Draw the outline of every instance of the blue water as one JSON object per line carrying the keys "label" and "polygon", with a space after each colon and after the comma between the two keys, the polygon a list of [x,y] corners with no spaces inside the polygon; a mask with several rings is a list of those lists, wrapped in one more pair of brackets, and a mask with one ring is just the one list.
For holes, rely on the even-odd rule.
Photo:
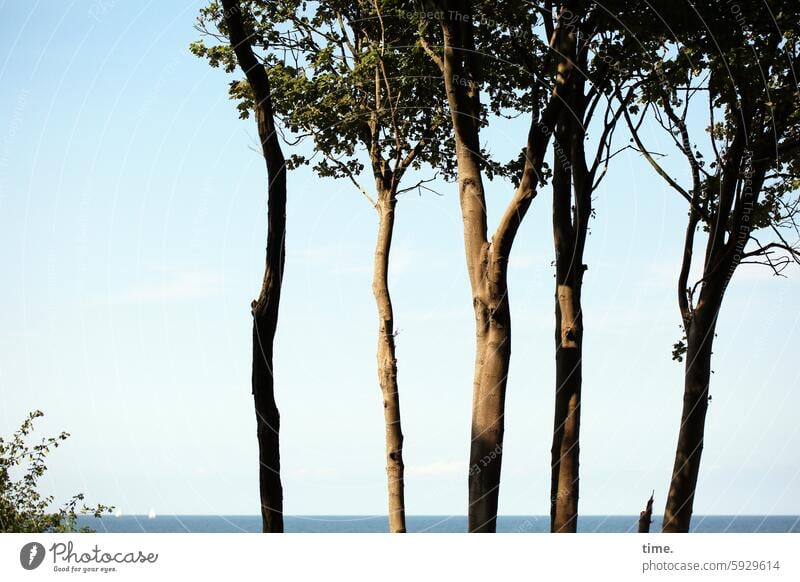
{"label": "blue water", "polygon": [[[109,516],[101,519],[81,518],[81,525],[87,525],[99,532],[126,533],[226,533],[259,532],[261,525],[260,516],[222,516],[183,515],[179,516],[160,516],[150,519],[146,516]],[[753,533],[757,532],[786,533],[800,533],[800,516],[694,516],[691,531],[703,533]],[[386,516],[293,516],[285,518],[285,532],[308,533],[379,533],[388,531],[388,520]],[[411,516],[406,518],[409,532],[452,533],[465,532],[467,527],[466,516]],[[578,532],[614,533],[637,532],[638,516],[584,516],[579,519]],[[511,533],[543,533],[549,531],[549,516],[499,516],[497,526],[498,532]],[[652,527],[654,532],[658,530],[659,522],[655,520]]]}

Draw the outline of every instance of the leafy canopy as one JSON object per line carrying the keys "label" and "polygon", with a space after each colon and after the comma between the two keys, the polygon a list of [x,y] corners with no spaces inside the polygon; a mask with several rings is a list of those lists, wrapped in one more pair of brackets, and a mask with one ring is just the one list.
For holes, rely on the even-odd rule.
{"label": "leafy canopy", "polygon": [[[410,168],[419,169],[424,161],[448,175],[453,169],[453,144],[448,127],[445,101],[441,86],[441,75],[419,45],[413,7],[409,2],[329,1],[316,3],[246,0],[241,5],[254,47],[269,76],[276,115],[293,140],[308,138],[313,139],[314,153],[308,156],[294,154],[288,159],[291,167],[309,163],[320,176],[356,178],[368,163],[379,188],[397,188],[403,173]],[[235,71],[235,57],[228,43],[220,4],[214,1],[201,11],[197,26],[203,37],[189,47],[194,54],[207,60],[212,67],[222,67],[229,72]],[[229,91],[243,118],[252,110],[252,95],[245,79],[230,83]],[[211,46],[206,45],[210,38],[219,42]]]}
{"label": "leafy canopy", "polygon": [[[739,198],[746,179],[753,178],[753,185],[759,190],[751,221],[752,229],[796,228],[794,222],[797,205],[796,193],[800,184],[800,93],[798,89],[798,35],[800,31],[800,3],[771,0],[738,0],[734,3],[718,0],[707,3],[692,3],[682,0],[652,10],[632,9],[622,17],[630,27],[631,36],[639,45],[642,66],[638,72],[648,80],[640,96],[640,105],[656,105],[664,126],[672,135],[679,150],[696,164],[701,184],[700,203],[706,223],[729,210],[725,199],[726,175],[733,175]],[[680,135],[680,123],[692,117],[691,106],[708,112],[704,135],[687,126],[688,141]],[[732,232],[737,225],[728,220],[727,229]],[[706,104],[691,105],[702,98]]]}

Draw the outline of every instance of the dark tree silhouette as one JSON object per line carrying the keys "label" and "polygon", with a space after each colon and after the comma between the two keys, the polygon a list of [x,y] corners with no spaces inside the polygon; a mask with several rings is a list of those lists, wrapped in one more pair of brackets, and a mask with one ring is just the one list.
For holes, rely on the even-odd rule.
{"label": "dark tree silhouette", "polygon": [[[286,211],[287,193],[286,165],[275,123],[270,84],[266,69],[254,52],[251,43],[252,15],[244,13],[237,0],[222,0],[221,32],[228,36],[236,61],[245,74],[252,97],[252,104],[263,154],[266,163],[268,184],[266,265],[260,294],[251,304],[253,321],[252,338],[252,391],[254,399],[259,455],[259,477],[262,525],[263,532],[280,533],[284,531],[283,512],[283,492],[280,473],[280,456],[279,445],[280,417],[275,397],[273,357],[285,260]],[[202,54],[202,48],[194,44],[193,49]],[[219,9],[215,4],[209,11]]]}
{"label": "dark tree silhouette", "polygon": [[[641,34],[643,74],[648,84],[639,101],[625,116],[636,146],[657,173],[690,204],[677,291],[684,337],[674,345],[674,358],[685,361],[683,405],[673,470],[662,528],[664,532],[689,532],[705,435],[713,345],[725,292],[739,266],[748,263],[763,264],[779,276],[790,263],[800,263],[797,240],[800,236],[796,219],[800,205],[796,192],[800,182],[800,98],[797,88],[799,4],[782,2],[741,0],[735,10],[680,2],[650,15],[640,29],[656,31],[656,35]],[[641,124],[647,119],[662,126],[686,162],[690,180],[686,185],[660,165],[656,155],[647,149],[640,136]],[[687,121],[690,111],[707,111],[707,127],[699,128]],[[669,41],[663,45],[657,31],[670,30]],[[705,238],[705,248],[698,262],[694,254]],[[699,271],[699,278],[692,282],[693,267]]]}

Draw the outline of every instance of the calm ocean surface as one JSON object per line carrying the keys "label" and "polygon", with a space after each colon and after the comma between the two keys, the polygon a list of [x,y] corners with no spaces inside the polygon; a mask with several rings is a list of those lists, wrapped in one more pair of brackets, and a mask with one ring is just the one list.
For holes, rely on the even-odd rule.
{"label": "calm ocean surface", "polygon": [[[182,515],[149,517],[145,516],[109,516],[101,519],[81,518],[80,525],[88,525],[99,532],[126,533],[136,532],[155,533],[223,533],[260,532],[260,516],[222,516]],[[704,533],[716,533],[720,532],[737,533],[769,532],[776,533],[800,533],[800,516],[695,516],[693,520],[692,531]],[[388,528],[387,516],[294,516],[285,518],[286,532],[305,533],[375,533],[386,532]],[[466,532],[467,521],[465,516],[411,516],[406,519],[409,532],[450,533]],[[638,516],[584,516],[579,519],[579,532],[617,533],[636,532]],[[543,533],[549,530],[549,516],[499,516],[497,527],[498,532],[511,533]],[[653,531],[657,531],[659,522],[654,520]]]}

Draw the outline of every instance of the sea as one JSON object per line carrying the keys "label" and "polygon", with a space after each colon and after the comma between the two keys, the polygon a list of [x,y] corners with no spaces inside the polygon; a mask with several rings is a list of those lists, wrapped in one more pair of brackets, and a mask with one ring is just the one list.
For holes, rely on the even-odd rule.
{"label": "sea", "polygon": [[[111,515],[99,519],[91,517],[80,517],[79,526],[88,526],[98,532],[119,533],[258,533],[261,528],[261,516],[169,515],[150,517],[143,515]],[[693,516],[691,531],[699,533],[800,533],[800,516],[765,516],[749,515],[727,516]],[[286,533],[380,533],[388,531],[388,516],[285,516]],[[461,533],[467,531],[467,516],[406,516],[408,532],[427,533]],[[578,522],[578,533],[636,533],[638,525],[638,516],[581,516]],[[546,533],[549,529],[549,516],[498,516],[497,531],[501,533]],[[652,531],[658,531],[659,522],[654,519]]]}

